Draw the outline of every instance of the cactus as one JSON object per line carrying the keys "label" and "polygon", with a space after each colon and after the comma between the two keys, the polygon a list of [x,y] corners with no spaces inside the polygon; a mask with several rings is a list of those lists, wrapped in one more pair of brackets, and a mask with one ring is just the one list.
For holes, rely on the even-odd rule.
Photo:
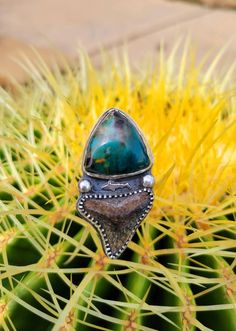
{"label": "cactus", "polygon": [[[118,62],[106,60],[100,69],[94,69],[87,56],[81,53],[78,67],[70,68],[66,64],[63,73],[56,67],[51,72],[38,55],[38,65],[34,66],[27,60],[23,66],[30,72],[32,80],[26,85],[16,87],[16,94],[1,90],[0,175],[1,220],[0,229],[0,330],[35,331],[64,330],[175,331],[236,330],[236,284],[235,269],[236,227],[235,223],[236,207],[236,103],[231,66],[222,79],[215,74],[218,57],[204,70],[189,60],[190,51],[186,48],[178,65],[175,48],[168,57],[161,53],[156,63],[139,71],[130,69],[127,58]],[[153,172],[156,179],[154,207],[119,260],[112,260],[104,255],[101,244],[95,230],[76,214],[77,183],[81,175],[81,163],[83,148],[93,125],[101,113],[112,106],[127,111],[142,129],[153,152],[155,160]]]}

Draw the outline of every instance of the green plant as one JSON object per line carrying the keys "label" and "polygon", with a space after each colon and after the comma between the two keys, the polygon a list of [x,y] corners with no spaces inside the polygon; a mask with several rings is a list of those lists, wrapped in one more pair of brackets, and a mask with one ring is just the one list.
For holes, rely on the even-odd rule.
{"label": "green plant", "polygon": [[[95,70],[85,55],[81,55],[78,68],[71,69],[66,66],[63,74],[55,67],[53,74],[40,59],[37,69],[28,62],[25,68],[31,73],[32,82],[25,86],[18,86],[15,96],[3,90],[0,95],[1,122],[0,151],[1,156],[0,171],[1,222],[0,227],[0,325],[0,330],[34,331],[45,330],[122,330],[126,331],[175,330],[236,330],[236,317],[235,296],[236,286],[235,269],[236,227],[235,223],[236,197],[236,106],[234,85],[231,80],[233,69],[229,69],[221,81],[213,76],[218,57],[204,72],[187,58],[190,53],[186,47],[177,69],[176,47],[167,59],[161,51],[158,63],[139,72],[130,70],[126,57],[122,64],[106,61],[102,68]],[[155,162],[153,170],[156,179],[154,207],[125,252],[119,260],[111,260],[104,255],[96,232],[89,224],[77,216],[75,207],[78,194],[77,183],[81,173],[81,155],[90,131],[98,116],[109,107],[118,107],[128,112],[142,129],[154,154]]]}

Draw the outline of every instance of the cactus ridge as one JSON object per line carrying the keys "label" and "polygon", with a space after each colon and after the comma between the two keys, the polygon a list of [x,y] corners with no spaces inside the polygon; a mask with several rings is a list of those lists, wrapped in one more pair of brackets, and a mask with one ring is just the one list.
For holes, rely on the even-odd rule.
{"label": "cactus ridge", "polygon": [[[192,60],[190,48],[186,43],[180,61],[176,54],[180,49],[177,45],[167,57],[162,49],[156,62],[142,67],[139,71],[130,68],[127,57],[116,62],[107,55],[99,69],[94,69],[87,55],[81,53],[77,66],[71,69],[66,63],[63,73],[55,66],[52,72],[37,54],[39,64],[33,65],[27,60],[21,63],[30,74],[32,80],[26,85],[17,85],[15,93],[0,90],[0,207],[0,331],[61,330],[173,331],[223,330],[227,324],[227,331],[236,331],[236,255],[236,100],[232,66],[222,78],[216,74],[217,58],[203,70]],[[90,131],[100,114],[111,106],[123,109],[136,121],[144,133],[154,155],[155,197],[153,208],[119,259],[113,260],[105,256],[96,230],[76,214],[77,184],[80,177],[83,150]]]}

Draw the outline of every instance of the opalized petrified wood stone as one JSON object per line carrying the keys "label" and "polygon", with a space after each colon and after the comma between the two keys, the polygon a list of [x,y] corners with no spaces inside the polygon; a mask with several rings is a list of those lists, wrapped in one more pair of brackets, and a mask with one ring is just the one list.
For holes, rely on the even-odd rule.
{"label": "opalized petrified wood stone", "polygon": [[114,254],[120,250],[124,245],[126,246],[128,242],[134,234],[134,230],[139,223],[145,210],[148,206],[150,202],[150,198],[147,192],[141,192],[131,196],[118,198],[111,198],[102,200],[93,198],[86,200],[84,204],[84,208],[101,226],[103,228],[107,238],[112,254]]}
{"label": "opalized petrified wood stone", "polygon": [[101,119],[89,140],[85,157],[85,161],[84,163],[85,169],[88,173],[108,176],[111,175],[121,175],[133,173],[147,168],[150,164],[150,160],[148,155],[146,146],[139,132],[133,122],[120,111],[116,109],[112,109]]}

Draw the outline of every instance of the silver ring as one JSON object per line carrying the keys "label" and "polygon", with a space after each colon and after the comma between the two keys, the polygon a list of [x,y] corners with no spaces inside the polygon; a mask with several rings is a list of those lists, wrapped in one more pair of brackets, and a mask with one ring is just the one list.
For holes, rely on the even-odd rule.
{"label": "silver ring", "polygon": [[77,202],[77,208],[79,216],[94,226],[100,237],[105,254],[111,258],[117,258],[123,253],[138,227],[147,215],[152,207],[154,198],[152,188],[154,184],[154,178],[151,173],[151,168],[153,164],[153,158],[149,148],[141,132],[136,124],[129,116],[119,109],[113,108],[108,110],[99,118],[90,135],[84,150],[83,161],[82,165],[83,175],[78,184],[80,195]]}

